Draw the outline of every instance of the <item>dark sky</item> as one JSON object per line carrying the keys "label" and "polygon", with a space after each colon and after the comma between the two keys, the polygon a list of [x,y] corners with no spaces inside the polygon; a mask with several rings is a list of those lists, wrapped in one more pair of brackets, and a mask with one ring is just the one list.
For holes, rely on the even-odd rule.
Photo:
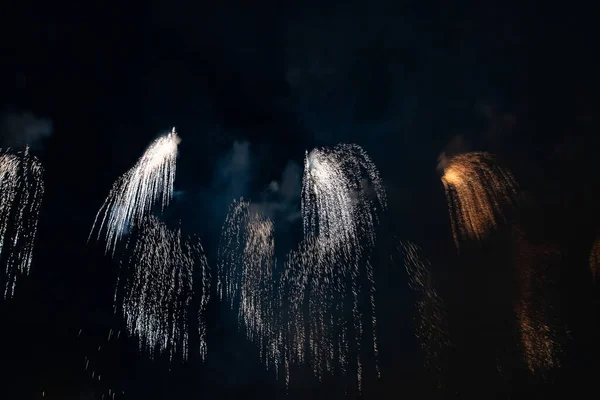
{"label": "dark sky", "polygon": [[[22,145],[24,132],[41,133],[32,150],[44,164],[46,185],[32,275],[20,281],[14,299],[0,301],[0,388],[1,398],[38,398],[44,390],[51,399],[91,399],[107,387],[126,392],[126,398],[283,398],[286,390],[261,366],[256,349],[238,332],[231,311],[213,299],[208,310],[209,356],[204,364],[195,355],[186,363],[151,360],[137,352],[135,339],[122,337],[94,359],[105,373],[102,383],[92,383],[82,371],[84,359],[106,340],[109,330],[123,330],[123,321],[112,313],[112,297],[117,270],[116,262],[103,255],[101,245],[85,244],[93,219],[115,179],[130,168],[154,137],[175,125],[182,139],[177,164],[176,199],[163,217],[172,223],[181,220],[183,231],[199,235],[213,266],[220,230],[229,202],[240,195],[267,206],[280,205],[278,233],[283,254],[297,242],[298,223],[284,221],[299,210],[299,171],[306,149],[350,141],[363,146],[380,170],[390,200],[375,259],[380,325],[382,379],[366,383],[365,398],[464,397],[486,393],[478,398],[520,398],[532,393],[585,390],[598,370],[598,292],[591,287],[586,261],[600,222],[597,146],[599,92],[593,12],[571,4],[541,5],[493,1],[452,4],[446,2],[350,1],[294,1],[282,6],[233,1],[209,3],[174,0],[134,6],[119,3],[12,2],[0,11],[2,147]],[[443,188],[436,169],[440,152],[482,150],[493,152],[518,177],[526,202],[515,218],[528,229],[534,241],[554,243],[562,250],[556,266],[562,324],[570,326],[562,370],[549,378],[530,378],[521,364],[507,379],[488,378],[484,348],[511,300],[501,258],[489,259],[502,245],[475,250],[470,257],[458,258],[453,246]],[[402,265],[389,262],[396,238],[415,240],[429,256],[448,305],[456,346],[449,388],[436,392],[412,333],[413,301]],[[319,398],[341,394],[339,387],[300,378],[288,398]],[[267,186],[274,180],[290,190],[269,198]]]}

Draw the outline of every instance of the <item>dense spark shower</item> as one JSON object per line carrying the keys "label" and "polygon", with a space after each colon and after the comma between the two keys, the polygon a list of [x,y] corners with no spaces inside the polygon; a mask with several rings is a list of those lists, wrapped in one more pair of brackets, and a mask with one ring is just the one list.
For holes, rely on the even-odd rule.
{"label": "dense spark shower", "polygon": [[514,231],[515,239],[516,270],[519,287],[519,298],[515,307],[515,311],[521,335],[521,342],[523,349],[525,362],[531,373],[543,372],[560,366],[558,355],[560,351],[560,346],[558,342],[550,313],[552,308],[548,297],[550,289],[548,276],[545,265],[556,251],[547,245],[534,245],[528,242],[521,228],[515,227]]}
{"label": "dense spark shower", "polygon": [[173,194],[173,186],[175,178],[177,149],[180,140],[173,127],[172,131],[156,139],[148,148],[132,169],[119,178],[114,184],[106,200],[98,212],[90,233],[90,238],[100,217],[102,216],[98,232],[99,239],[106,226],[106,253],[112,248],[113,253],[118,240],[146,215],[159,200],[163,209],[167,206]]}
{"label": "dense spark shower", "polygon": [[440,157],[443,164],[443,172],[442,181],[445,188],[452,227],[453,237],[458,249],[461,239],[482,240],[491,229],[495,228],[500,220],[504,219],[503,208],[507,205],[513,203],[517,192],[517,185],[511,173],[495,164],[494,156],[484,152],[475,152],[457,155],[446,161],[445,156]]}
{"label": "dense spark shower", "polygon": [[4,298],[13,297],[18,277],[29,274],[32,260],[40,208],[44,190],[42,174],[43,168],[37,158],[29,154],[29,147],[22,152],[0,151],[0,261],[6,266],[3,280],[4,288]]}
{"label": "dense spark shower", "polygon": [[259,346],[261,359],[267,367],[276,367],[277,351],[274,340],[275,334],[275,319],[273,270],[275,265],[274,252],[273,221],[263,215],[250,209],[250,203],[242,200],[233,202],[224,225],[219,248],[218,296],[227,298],[232,308],[237,312],[239,325],[243,328],[248,338]]}
{"label": "dense spark shower", "polygon": [[591,272],[593,281],[596,282],[597,277],[600,269],[600,236],[594,242],[591,248],[589,261],[590,271]]}
{"label": "dense spark shower", "polygon": [[[419,296],[416,305],[420,318],[414,334],[421,341],[421,347],[425,353],[425,367],[429,369],[440,378],[445,369],[444,364],[448,359],[443,354],[450,344],[447,328],[447,317],[444,303],[437,293],[430,270],[431,266],[428,260],[423,256],[421,248],[410,242],[406,243],[400,242],[400,249],[404,256],[404,265],[409,277],[409,285]],[[444,384],[440,380],[439,384]]]}
{"label": "dense spark shower", "polygon": [[[310,362],[317,377],[321,378],[325,372],[331,372],[336,364],[345,375],[350,365],[349,349],[351,345],[356,353],[356,372],[358,389],[361,390],[363,374],[362,343],[370,341],[377,374],[379,374],[378,366],[375,306],[375,290],[372,267],[369,257],[369,250],[375,245],[375,227],[378,221],[378,211],[386,208],[386,196],[377,168],[362,148],[352,144],[343,144],[330,148],[315,149],[306,155],[303,182],[302,207],[305,242],[288,259],[286,270],[303,270],[302,274],[294,273],[283,277],[295,277],[289,282],[285,282],[282,286],[298,284],[303,286],[308,304],[307,326],[309,331],[294,339],[303,341],[306,334],[308,339],[308,356],[302,357]],[[369,318],[370,329],[368,333],[364,326],[365,312]],[[350,322],[344,316],[347,311],[352,315]],[[287,316],[293,321],[303,320],[299,317]],[[351,309],[347,310],[348,297],[351,301]],[[363,297],[367,299],[368,305],[362,304]],[[302,344],[298,343],[291,347],[299,348]]]}
{"label": "dense spark shower", "polygon": [[[194,266],[202,268],[202,290],[201,309],[199,314],[200,354],[203,359],[206,355],[206,330],[203,315],[210,292],[207,261],[199,241],[182,238],[181,230],[170,230],[155,217],[151,216],[141,221],[133,246],[132,252],[123,271],[124,277],[119,279],[115,293],[115,311],[120,307],[129,333],[139,338],[140,351],[146,349],[152,357],[157,349],[160,352],[168,351],[171,359],[176,352],[181,352],[184,359],[188,357],[188,341],[189,333],[188,318],[193,292],[193,272]],[[119,298],[122,292],[122,303]]]}
{"label": "dense spark shower", "polygon": [[[362,383],[363,372],[361,344],[365,342],[370,346],[378,375],[374,277],[368,254],[375,242],[375,227],[378,221],[378,212],[386,207],[386,196],[377,169],[363,149],[356,145],[340,145],[330,149],[316,149],[306,155],[302,199],[304,238],[296,250],[289,253],[281,273],[275,278],[273,224],[271,220],[251,210],[249,203],[236,201],[231,207],[223,228],[219,250],[219,273],[218,294],[237,311],[240,324],[244,326],[248,336],[260,346],[263,360],[269,368],[273,364],[276,373],[284,372],[286,386],[290,381],[290,369],[293,364],[308,363],[318,379],[337,368],[342,375],[348,374],[353,361],[350,351],[356,354],[355,367],[359,391]],[[364,325],[367,318],[370,330],[365,329]]]}

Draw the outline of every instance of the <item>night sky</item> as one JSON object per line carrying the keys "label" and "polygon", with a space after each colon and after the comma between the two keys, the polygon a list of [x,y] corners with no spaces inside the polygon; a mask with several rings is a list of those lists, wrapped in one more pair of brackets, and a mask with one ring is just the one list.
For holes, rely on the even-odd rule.
{"label": "night sky", "polygon": [[[103,243],[86,242],[95,216],[115,180],[133,165],[154,138],[175,126],[180,138],[174,201],[160,218],[200,237],[213,269],[222,225],[230,202],[241,196],[263,206],[275,218],[277,253],[285,256],[303,234],[299,219],[302,166],[305,150],[344,142],[362,145],[378,167],[387,192],[389,206],[381,224],[373,260],[377,293],[381,379],[367,370],[363,398],[540,398],[550,393],[579,397],[596,391],[600,352],[600,291],[592,282],[588,261],[592,243],[600,231],[600,188],[595,137],[600,129],[598,76],[593,12],[568,3],[555,6],[493,1],[460,4],[387,1],[292,1],[284,7],[265,3],[228,1],[217,4],[176,0],[136,5],[15,1],[0,11],[0,82],[1,148],[29,145],[44,166],[45,189],[31,275],[19,280],[14,299],[0,300],[0,399],[97,399],[110,388],[130,399],[247,398],[344,398],[345,386],[335,375],[320,383],[300,367],[289,389],[261,364],[257,350],[237,328],[235,314],[213,296],[208,308],[208,358],[203,363],[193,349],[187,363],[160,357],[153,360],[138,351],[136,338],[127,337],[121,315],[112,313],[117,261],[104,254]],[[453,241],[437,156],[477,150],[492,152],[514,174],[521,187],[521,202],[507,224],[486,241],[457,256]],[[554,311],[563,330],[561,366],[544,376],[531,376],[514,345],[514,278],[506,248],[511,226],[522,226],[533,244],[550,244],[560,251],[547,267],[554,290]],[[440,295],[447,304],[453,348],[448,352],[445,386],[437,389],[435,379],[423,366],[423,355],[414,334],[415,302],[396,244],[399,239],[417,242],[430,259]],[[103,380],[93,382],[84,370],[85,357],[92,359]],[[282,189],[275,194],[267,189],[274,180]],[[122,337],[106,342],[111,329]],[[346,396],[358,396],[352,387]]]}

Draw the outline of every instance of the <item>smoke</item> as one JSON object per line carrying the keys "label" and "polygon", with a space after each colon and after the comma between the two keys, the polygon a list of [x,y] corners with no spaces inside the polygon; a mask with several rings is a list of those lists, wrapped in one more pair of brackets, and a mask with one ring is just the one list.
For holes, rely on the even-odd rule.
{"label": "smoke", "polygon": [[457,135],[451,140],[440,154],[438,158],[438,164],[437,168],[439,172],[443,174],[444,170],[448,167],[449,161],[455,156],[469,151],[471,147],[469,143],[462,135]]}
{"label": "smoke", "polygon": [[33,113],[29,112],[3,111],[0,115],[0,146],[5,147],[10,147],[21,148],[28,145],[32,148],[39,148],[43,139],[51,135],[53,129],[51,120],[37,117]]}
{"label": "smoke", "polygon": [[235,141],[230,151],[222,158],[218,162],[216,168],[216,173],[213,180],[213,189],[225,196],[230,197],[230,201],[239,197],[246,195],[252,179],[253,167],[251,158],[250,145],[249,141]]}
{"label": "smoke", "polygon": [[284,169],[280,181],[272,181],[263,194],[263,198],[261,202],[252,204],[252,207],[257,211],[259,211],[274,220],[288,222],[293,222],[297,220],[301,217],[300,205],[302,170],[300,166],[297,162],[290,160]]}

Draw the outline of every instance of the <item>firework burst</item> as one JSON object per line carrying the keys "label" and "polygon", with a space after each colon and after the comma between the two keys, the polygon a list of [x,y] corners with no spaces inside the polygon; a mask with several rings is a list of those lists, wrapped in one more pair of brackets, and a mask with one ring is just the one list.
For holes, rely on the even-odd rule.
{"label": "firework burst", "polygon": [[600,269],[600,236],[594,242],[591,249],[589,263],[593,281],[596,282],[597,277]]}
{"label": "firework burst", "polygon": [[[343,144],[330,149],[315,149],[306,155],[303,182],[302,209],[305,241],[288,259],[286,271],[303,271],[283,275],[291,280],[281,286],[301,285],[291,291],[299,294],[302,290],[308,305],[308,314],[306,318],[307,333],[294,327],[295,336],[292,348],[299,349],[303,345],[299,342],[306,338],[308,342],[308,356],[298,357],[310,362],[316,375],[320,380],[325,372],[331,372],[336,364],[344,375],[350,366],[349,350],[351,345],[356,351],[356,371],[358,390],[362,387],[363,371],[361,345],[366,340],[370,341],[378,376],[374,279],[368,252],[375,244],[375,227],[378,221],[378,211],[386,208],[386,196],[377,168],[363,149],[357,145]],[[364,325],[365,313],[369,318],[370,329],[368,335]],[[288,317],[288,321],[302,321],[299,315]],[[361,304],[364,297],[368,298],[368,305]],[[352,317],[350,321],[345,318],[347,310]],[[302,310],[296,305],[297,312]],[[346,309],[351,302],[350,310]],[[350,328],[354,334],[352,338]]]}
{"label": "firework burst", "polygon": [[0,260],[5,264],[4,285],[4,297],[8,298],[14,295],[17,277],[29,274],[32,260],[40,208],[44,190],[42,175],[43,169],[38,159],[29,154],[29,149],[26,147],[25,151],[13,153],[9,151],[0,152]]}
{"label": "firework burst", "polygon": [[409,285],[419,296],[416,305],[420,318],[415,334],[420,341],[425,354],[425,366],[440,377],[444,370],[443,363],[447,361],[443,355],[445,351],[451,344],[447,330],[447,317],[444,303],[437,293],[430,270],[431,266],[428,260],[423,256],[421,248],[410,242],[406,243],[400,242],[400,249],[404,256],[404,265],[409,277]]}
{"label": "firework burst", "polygon": [[113,254],[117,242],[124,234],[150,212],[153,206],[159,201],[163,209],[167,206],[173,194],[173,186],[175,178],[177,149],[180,140],[173,127],[172,131],[156,139],[148,148],[132,169],[131,169],[117,180],[104,203],[98,212],[90,233],[91,236],[102,214],[101,220],[98,230],[98,239],[106,228],[106,253],[112,248]]}
{"label": "firework burst", "polygon": [[[203,315],[210,291],[207,262],[200,241],[182,238],[181,230],[171,231],[155,217],[149,216],[140,222],[131,255],[128,260],[124,279],[119,279],[115,293],[115,312],[119,307],[125,319],[128,332],[138,337],[140,342],[140,350],[147,349],[152,356],[156,350],[160,352],[169,351],[170,358],[180,350],[184,359],[188,357],[188,339],[189,335],[188,316],[193,294],[193,270],[195,265],[202,269],[202,287],[201,309],[199,315],[200,353],[203,359],[206,355],[206,329]],[[122,303],[118,301],[119,292],[123,293]]]}
{"label": "firework burst", "polygon": [[560,345],[557,340],[557,336],[551,320],[550,312],[552,307],[549,302],[548,295],[550,282],[548,278],[548,274],[544,265],[552,255],[557,253],[554,249],[545,245],[534,245],[528,242],[524,234],[517,226],[514,230],[515,236],[515,249],[517,264],[517,275],[520,295],[515,307],[517,322],[520,330],[525,362],[531,373],[543,372],[560,366],[558,355],[560,351]]}
{"label": "firework burst", "polygon": [[[329,149],[316,149],[306,155],[303,183],[302,204],[304,239],[295,251],[289,252],[282,271],[276,275],[274,255],[273,224],[268,218],[251,210],[248,202],[234,202],[223,227],[219,250],[219,273],[218,294],[237,310],[240,324],[244,326],[248,336],[260,345],[262,356],[268,367],[273,365],[277,374],[284,371],[286,386],[290,381],[290,369],[293,364],[308,363],[318,379],[335,368],[345,376],[351,364],[350,350],[356,350],[356,368],[359,391],[363,380],[361,343],[369,341],[374,358],[377,360],[377,346],[373,271],[368,254],[375,242],[375,227],[378,221],[378,212],[386,207],[386,197],[377,169],[363,149],[355,145],[342,145]],[[364,328],[365,317],[369,317],[370,331]],[[377,361],[374,368],[379,375]]]}
{"label": "firework burst", "polygon": [[273,271],[275,266],[274,251],[273,222],[265,216],[250,209],[250,203],[242,200],[233,202],[224,225],[219,248],[218,293],[221,299],[227,298],[232,308],[237,311],[239,326],[243,328],[248,338],[259,346],[261,358],[268,368],[272,366],[277,368],[278,351],[274,340],[276,336],[275,325],[275,295]]}
{"label": "firework burst", "polygon": [[482,152],[474,152],[457,155],[451,158],[444,166],[442,180],[446,191],[454,241],[459,249],[461,239],[482,240],[490,230],[496,227],[499,221],[504,219],[503,209],[507,205],[513,203],[516,195],[517,187],[515,180],[509,171],[497,166],[493,155]]}

